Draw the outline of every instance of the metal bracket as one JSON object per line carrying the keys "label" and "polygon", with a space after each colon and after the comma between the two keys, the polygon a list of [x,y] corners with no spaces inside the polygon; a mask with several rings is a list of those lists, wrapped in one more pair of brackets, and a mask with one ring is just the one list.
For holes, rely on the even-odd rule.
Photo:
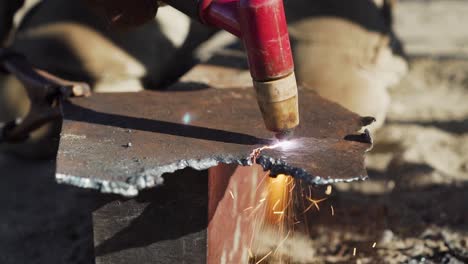
{"label": "metal bracket", "polygon": [[74,96],[90,96],[90,88],[88,84],[81,82],[74,82],[65,80],[44,71],[37,69],[29,63],[25,56],[11,50],[2,48],[0,51],[0,72],[13,74],[23,85],[31,102],[31,106],[27,115],[23,118],[18,118],[0,125],[0,142],[16,143],[24,141],[28,139],[31,132],[37,129],[46,123],[63,118],[60,106],[60,102],[64,99]]}

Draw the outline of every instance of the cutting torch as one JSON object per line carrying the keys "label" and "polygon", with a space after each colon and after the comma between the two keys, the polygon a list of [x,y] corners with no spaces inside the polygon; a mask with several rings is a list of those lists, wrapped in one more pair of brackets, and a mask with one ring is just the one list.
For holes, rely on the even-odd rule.
{"label": "cutting torch", "polygon": [[257,96],[257,100],[266,128],[271,131],[276,133],[277,138],[286,138],[291,136],[295,127],[299,125],[298,91],[296,79],[294,73],[294,65],[284,8],[283,0],[165,0],[162,1],[204,24],[228,31],[241,39],[246,50],[250,72],[252,77]]}

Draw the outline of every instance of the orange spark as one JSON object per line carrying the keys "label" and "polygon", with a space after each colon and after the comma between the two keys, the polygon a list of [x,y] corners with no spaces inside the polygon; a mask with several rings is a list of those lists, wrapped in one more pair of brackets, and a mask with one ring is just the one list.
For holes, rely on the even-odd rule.
{"label": "orange spark", "polygon": [[244,212],[249,210],[253,209],[253,206],[249,206],[251,207],[248,207],[243,210]]}
{"label": "orange spark", "polygon": [[281,200],[282,199],[278,199],[275,203],[272,208],[273,212],[275,210],[277,205],[278,205]]}
{"label": "orange spark", "polygon": [[296,186],[295,182],[291,188],[290,188],[289,192],[291,193],[294,189]]}
{"label": "orange spark", "polygon": [[269,173],[270,172],[266,172],[259,183],[258,184],[256,188],[255,193],[257,193],[259,188],[261,187],[259,186],[263,186],[262,184],[266,178],[270,178],[268,177]]}
{"label": "orange spark", "polygon": [[311,209],[311,208],[315,205],[311,204],[301,213],[305,213]]}
{"label": "orange spark", "polygon": [[357,249],[355,248],[353,248],[353,256],[356,256],[356,253]]}
{"label": "orange spark", "polygon": [[260,202],[251,213],[249,217],[253,216],[261,207],[262,206],[262,202]]}
{"label": "orange spark", "polygon": [[376,242],[374,242],[372,246],[372,248],[375,248],[376,246]]}
{"label": "orange spark", "polygon": [[330,185],[328,185],[325,192],[326,195],[331,195],[332,191],[332,186]]}
{"label": "orange spark", "polygon": [[308,197],[307,198],[312,204],[313,205],[317,208],[318,211],[320,211],[319,203],[325,200],[327,200],[327,198],[325,198],[317,200],[313,200],[312,198]]}
{"label": "orange spark", "polygon": [[331,210],[331,215],[334,216],[335,212],[334,213],[334,208],[331,204],[330,206]]}
{"label": "orange spark", "polygon": [[275,254],[277,251],[288,238],[290,234],[291,230],[290,229],[284,239],[280,242],[274,252]]}
{"label": "orange spark", "polygon": [[264,260],[271,254],[272,254],[273,251],[271,251],[267,254],[261,259],[254,264],[259,264],[260,263]]}

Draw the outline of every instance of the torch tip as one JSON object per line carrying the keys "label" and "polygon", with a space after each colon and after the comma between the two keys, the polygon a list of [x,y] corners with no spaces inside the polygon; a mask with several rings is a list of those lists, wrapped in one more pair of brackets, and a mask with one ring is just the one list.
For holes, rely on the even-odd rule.
{"label": "torch tip", "polygon": [[292,138],[294,134],[294,129],[285,129],[287,130],[283,130],[275,134],[275,137],[279,140],[288,140]]}

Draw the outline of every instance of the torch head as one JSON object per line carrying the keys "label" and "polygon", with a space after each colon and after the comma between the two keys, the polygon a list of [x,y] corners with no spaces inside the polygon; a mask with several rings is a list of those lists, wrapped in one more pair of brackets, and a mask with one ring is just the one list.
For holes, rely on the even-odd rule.
{"label": "torch head", "polygon": [[299,124],[299,117],[297,84],[294,72],[294,66],[286,19],[283,4],[283,0],[239,0],[239,15],[242,38],[247,54],[250,71],[257,96],[257,100],[267,129],[281,136],[290,135],[292,130]]}
{"label": "torch head", "polygon": [[276,133],[281,137],[289,135],[299,123],[299,117],[297,87],[294,71],[294,66],[283,0],[163,0],[167,3],[193,17],[198,17],[203,23],[227,30],[242,39],[247,54],[250,71],[257,94],[258,103],[267,129]]}
{"label": "torch head", "polygon": [[294,129],[289,129],[291,130],[284,130],[275,134],[275,138],[281,141],[287,141],[293,137],[294,135]]}
{"label": "torch head", "polygon": [[294,73],[291,74],[283,78],[277,80],[262,82],[254,81],[254,86],[256,90],[258,104],[261,111],[266,128],[271,131],[276,133],[276,137],[279,139],[286,139],[291,137],[295,128],[299,125],[298,91]]}

